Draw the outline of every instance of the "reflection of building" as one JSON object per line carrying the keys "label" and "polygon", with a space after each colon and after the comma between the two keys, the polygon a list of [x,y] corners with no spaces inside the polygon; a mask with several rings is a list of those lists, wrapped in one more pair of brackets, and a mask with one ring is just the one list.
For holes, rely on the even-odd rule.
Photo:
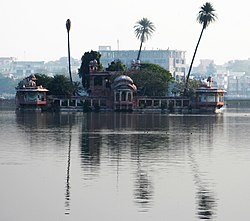
{"label": "reflection of building", "polygon": [[[140,58],[141,62],[147,62],[157,64],[170,71],[175,78],[184,77],[185,77],[186,73],[186,64],[185,51],[171,50],[167,49],[169,50],[142,50],[141,53]],[[118,59],[122,62],[129,67],[131,66],[131,62],[136,59],[138,52],[137,50],[111,50],[111,47],[107,47],[109,46],[104,47],[100,46],[99,49],[100,54],[101,52],[101,63],[102,63],[104,67],[108,67],[109,64],[113,61]]]}

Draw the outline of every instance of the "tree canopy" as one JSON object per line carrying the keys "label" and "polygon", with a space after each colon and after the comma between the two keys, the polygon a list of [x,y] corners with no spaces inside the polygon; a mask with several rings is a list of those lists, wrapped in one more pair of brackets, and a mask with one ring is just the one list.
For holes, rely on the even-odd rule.
{"label": "tree canopy", "polygon": [[89,67],[90,61],[96,60],[97,62],[97,70],[102,70],[102,66],[100,62],[101,54],[99,52],[91,50],[90,52],[85,52],[81,59],[81,63],[82,61],[80,68],[78,70],[78,74],[81,79],[82,77],[82,83],[83,87],[87,90],[89,89],[89,73],[90,75]]}
{"label": "tree canopy", "polygon": [[72,84],[69,78],[68,78],[64,75],[55,75],[54,77],[50,77],[44,74],[35,74],[36,78],[37,78],[36,83],[37,85],[41,85],[50,91],[47,93],[50,95],[59,95],[70,96],[74,95],[77,92],[79,84],[75,82]]}
{"label": "tree canopy", "polygon": [[107,69],[106,67],[106,71],[127,71],[127,69],[128,69],[126,65],[124,64],[118,59],[119,60],[115,60],[111,62],[111,65],[110,63]]}
{"label": "tree canopy", "polygon": [[215,13],[215,9],[214,9],[212,4],[208,2],[205,3],[205,4],[201,6],[200,10],[197,17],[197,21],[203,26],[203,29],[206,29],[210,23],[214,22],[216,20],[217,16]]}
{"label": "tree canopy", "polygon": [[17,83],[17,81],[11,78],[4,77],[1,73],[0,75],[0,94],[6,93],[7,94],[14,94],[15,92],[15,87]]}
{"label": "tree canopy", "polygon": [[[195,93],[195,90],[199,88],[202,84],[203,83],[199,80],[191,79],[189,81],[188,88],[187,86],[186,91],[183,89],[185,89],[186,85],[184,80],[176,81],[173,84],[172,93],[176,96],[182,96],[184,95],[190,97],[193,97]],[[184,90],[185,92],[185,94],[184,94]]]}
{"label": "tree canopy", "polygon": [[133,70],[128,73],[128,74],[133,80],[138,89],[138,95],[145,96],[165,96],[168,90],[168,87],[171,82],[173,82],[174,78],[172,77],[171,73],[160,66],[156,64],[146,63],[142,63],[140,69],[141,70]]}
{"label": "tree canopy", "polygon": [[136,36],[140,41],[140,47],[138,53],[137,60],[141,59],[140,58],[140,55],[142,47],[142,42],[143,44],[148,38],[152,36],[153,32],[155,31],[155,27],[153,23],[149,20],[146,18],[140,19],[142,20],[137,21],[134,27],[135,30],[134,31]]}
{"label": "tree canopy", "polygon": [[188,85],[188,83],[189,79],[196,53],[201,39],[204,31],[208,26],[211,23],[215,21],[217,17],[215,13],[215,9],[214,9],[212,4],[208,2],[207,2],[202,6],[201,7],[197,17],[197,21],[201,24],[202,24],[202,29],[196,46],[192,59],[187,76],[184,92],[184,94],[187,89]]}

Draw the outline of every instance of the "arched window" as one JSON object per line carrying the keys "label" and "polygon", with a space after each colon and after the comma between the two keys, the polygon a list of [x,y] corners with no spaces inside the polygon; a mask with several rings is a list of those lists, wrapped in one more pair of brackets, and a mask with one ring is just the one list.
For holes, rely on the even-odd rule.
{"label": "arched window", "polygon": [[128,93],[128,101],[131,102],[132,98],[131,93]]}
{"label": "arched window", "polygon": [[121,99],[122,101],[126,101],[126,92],[124,90],[121,95]]}

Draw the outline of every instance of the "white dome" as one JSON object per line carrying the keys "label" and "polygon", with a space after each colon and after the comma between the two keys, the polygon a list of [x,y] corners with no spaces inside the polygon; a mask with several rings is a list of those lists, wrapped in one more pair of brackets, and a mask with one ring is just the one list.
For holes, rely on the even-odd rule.
{"label": "white dome", "polygon": [[114,83],[118,83],[120,81],[127,81],[132,84],[133,84],[133,80],[128,76],[124,75],[120,75],[122,76],[117,76],[119,77],[115,78]]}

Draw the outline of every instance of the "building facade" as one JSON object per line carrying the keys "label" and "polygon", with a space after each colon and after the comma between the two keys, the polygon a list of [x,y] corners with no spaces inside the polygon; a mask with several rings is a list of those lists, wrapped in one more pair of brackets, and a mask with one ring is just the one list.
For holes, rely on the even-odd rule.
{"label": "building facade", "polygon": [[[166,50],[143,50],[141,51],[140,60],[142,62],[147,62],[157,64],[164,68],[172,73],[172,76],[176,79],[182,78],[186,76],[186,71],[187,69],[186,64],[185,51],[173,50],[168,50],[170,49]],[[111,50],[111,46],[99,46],[99,51],[101,55],[101,62],[103,66],[104,67],[108,67],[109,64],[113,61],[118,59],[128,67],[130,67],[133,61],[137,58],[138,50]]]}
{"label": "building facade", "polygon": [[45,70],[45,62],[43,61],[16,61],[12,62],[12,63],[10,72],[17,78],[23,78],[29,76],[29,75],[41,72]]}

